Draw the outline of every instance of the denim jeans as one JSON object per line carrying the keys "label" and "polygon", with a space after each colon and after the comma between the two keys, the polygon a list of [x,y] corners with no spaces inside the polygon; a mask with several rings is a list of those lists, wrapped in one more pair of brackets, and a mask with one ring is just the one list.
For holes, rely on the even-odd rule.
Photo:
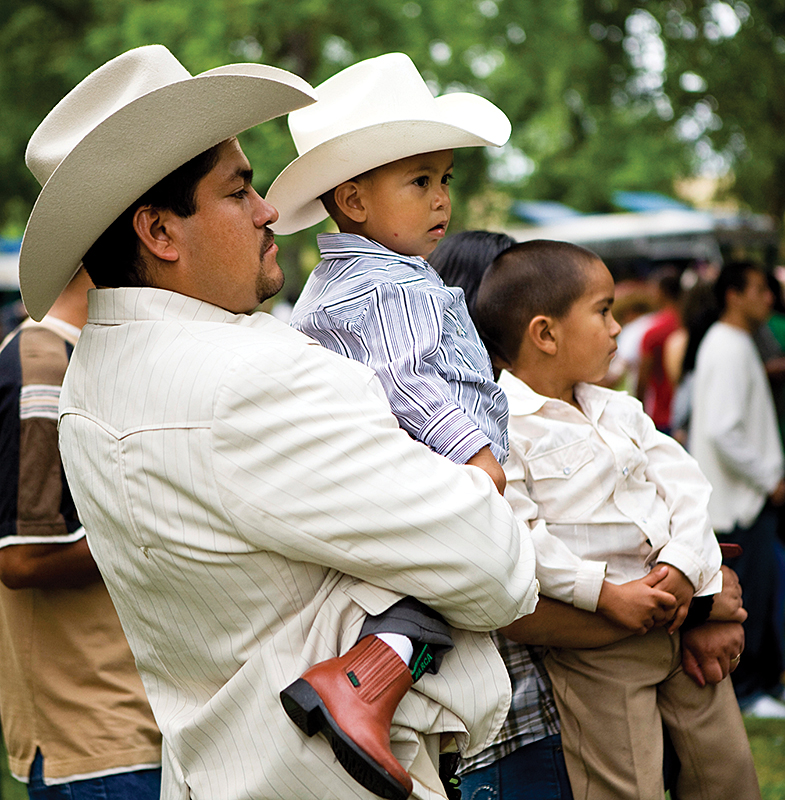
{"label": "denim jeans", "polygon": [[161,769],[147,769],[110,775],[104,777],[73,781],[69,783],[47,786],[43,783],[43,757],[39,749],[36,754],[31,770],[28,786],[29,800],[160,800]]}
{"label": "denim jeans", "polygon": [[513,752],[490,765],[462,775],[460,788],[463,800],[573,800],[567,774],[559,735],[557,734],[519,748]]}

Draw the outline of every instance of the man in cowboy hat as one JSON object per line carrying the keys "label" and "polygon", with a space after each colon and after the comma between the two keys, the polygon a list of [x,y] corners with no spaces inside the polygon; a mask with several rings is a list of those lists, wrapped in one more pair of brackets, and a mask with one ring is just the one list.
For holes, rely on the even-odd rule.
{"label": "man in cowboy hat", "polygon": [[[510,510],[482,471],[456,466],[412,441],[398,426],[371,370],[327,351],[255,307],[283,284],[271,231],[278,212],[252,189],[250,166],[234,136],[246,128],[311,102],[313,90],[293,75],[257,65],[234,65],[191,77],[166,49],[155,46],[127,52],[90,75],[52,111],[31,139],[26,158],[44,187],[28,224],[19,264],[23,297],[33,317],[43,315],[82,260],[99,289],[89,292],[89,318],[69,364],[60,404],[61,451],[72,490],[93,551],[127,634],[164,740],[163,798],[370,798],[369,792],[348,777],[321,736],[308,739],[280,712],[278,693],[307,667],[353,646],[366,615],[380,614],[407,594],[427,604],[454,626],[455,651],[446,656],[439,675],[426,675],[396,711],[392,748],[412,777],[412,792],[419,798],[445,797],[433,763],[442,733],[454,734],[464,752],[476,752],[492,739],[509,706],[509,680],[489,637],[472,633],[499,627],[532,609],[536,592],[531,541],[520,534]],[[363,696],[383,682],[370,660],[355,673]]]}
{"label": "man in cowboy hat", "polygon": [[[451,215],[450,191],[455,147],[505,144],[512,129],[506,116],[487,99],[463,92],[434,98],[411,60],[402,53],[389,53],[348,67],[317,87],[317,103],[289,114],[289,126],[300,155],[276,178],[267,199],[280,210],[275,232],[295,232],[330,215],[340,231],[318,235],[322,259],[310,276],[293,312],[291,324],[328,348],[366,364],[377,373],[401,428],[457,464],[470,464],[486,470],[503,493],[505,480],[501,465],[507,457],[507,401],[494,379],[490,359],[472,323],[462,291],[447,288],[425,260],[445,234]],[[426,670],[436,672],[443,653],[451,644],[448,625],[420,603],[410,598],[364,625],[356,653],[370,647],[385,653],[391,673],[411,676],[396,683],[398,697]],[[355,648],[342,658],[311,669],[281,695],[286,709],[295,720],[304,721],[303,709],[322,706],[327,736],[347,736],[333,720],[341,686],[353,664]]]}

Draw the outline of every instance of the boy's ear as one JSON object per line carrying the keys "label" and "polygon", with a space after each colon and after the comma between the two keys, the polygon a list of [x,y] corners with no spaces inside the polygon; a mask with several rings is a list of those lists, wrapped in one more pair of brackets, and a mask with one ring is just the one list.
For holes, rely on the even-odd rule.
{"label": "boy's ear", "polygon": [[340,211],[349,219],[357,223],[364,223],[367,218],[367,212],[363,201],[361,189],[358,183],[354,181],[346,181],[338,186],[334,191],[334,201]]}
{"label": "boy's ear", "polygon": [[555,355],[557,351],[557,342],[554,332],[554,320],[548,316],[538,315],[533,318],[528,325],[527,332],[529,337],[536,348],[548,355]]}
{"label": "boy's ear", "polygon": [[135,211],[133,219],[133,226],[137,235],[142,243],[153,256],[163,261],[176,261],[179,257],[179,252],[172,238],[170,227],[173,223],[173,212],[165,210],[157,209],[151,206],[141,206]]}

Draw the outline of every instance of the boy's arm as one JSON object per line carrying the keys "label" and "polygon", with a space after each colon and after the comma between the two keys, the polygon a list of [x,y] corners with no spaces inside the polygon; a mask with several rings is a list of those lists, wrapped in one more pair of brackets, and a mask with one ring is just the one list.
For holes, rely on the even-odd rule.
{"label": "boy's arm", "polygon": [[681,627],[687,616],[694,593],[692,585],[683,573],[671,565],[662,564],[659,566],[667,569],[665,576],[656,584],[654,588],[668,593],[675,598],[675,604],[671,618],[667,620],[668,624],[668,633],[673,634]]}
{"label": "boy's arm", "polygon": [[517,448],[513,447],[504,468],[507,480],[505,497],[512,507],[519,525],[530,527],[537,560],[537,576],[543,594],[586,611],[593,612],[597,610],[597,605],[604,582],[607,563],[603,561],[593,561],[582,559],[571,551],[564,542],[549,532],[545,522],[539,518],[539,509],[529,495],[526,486],[526,467]]}
{"label": "boy's arm", "polygon": [[[632,631],[612,621],[603,615],[583,610],[557,600],[541,595],[533,613],[522,617],[499,631],[508,638],[522,644],[580,649],[601,647],[618,641],[632,635]],[[663,577],[657,568],[641,580],[650,586]]]}
{"label": "boy's arm", "polygon": [[[654,627],[662,625],[671,620],[677,608],[677,602],[673,595],[651,585],[651,575],[618,585],[605,581],[599,598],[597,610],[613,622],[637,634],[644,634]],[[661,577],[657,583],[663,582]]]}
{"label": "boy's arm", "polygon": [[658,556],[658,562],[673,565],[686,577],[696,594],[711,594],[721,590],[720,568],[721,556],[718,544],[710,523],[707,510],[711,486],[694,459],[674,439],[657,431],[651,419],[639,408],[638,444],[647,456],[646,479],[652,482],[667,505],[670,521],[670,539],[662,548]]}
{"label": "boy's arm", "polygon": [[506,483],[506,477],[502,467],[494,456],[489,446],[485,446],[466,462],[467,465],[477,466],[485,471],[493,480],[500,494],[504,494]]}
{"label": "boy's arm", "polygon": [[[482,449],[491,445],[491,441],[455,401],[450,386],[434,366],[436,356],[443,343],[443,308],[438,299],[420,287],[388,283],[379,285],[366,299],[366,305],[361,320],[346,334],[357,338],[354,345],[363,355],[362,360],[376,372],[386,392],[392,410],[402,428],[415,438],[456,463],[466,463]],[[488,358],[483,350],[478,350],[479,357]],[[499,398],[503,400],[503,392],[499,389]]]}

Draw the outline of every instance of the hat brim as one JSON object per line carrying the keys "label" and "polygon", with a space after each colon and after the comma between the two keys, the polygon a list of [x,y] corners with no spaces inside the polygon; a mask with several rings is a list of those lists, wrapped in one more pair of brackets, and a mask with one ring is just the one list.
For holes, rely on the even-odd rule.
{"label": "hat brim", "polygon": [[461,121],[411,119],[388,121],[352,131],[322,143],[300,156],[287,166],[273,183],[265,199],[278,210],[279,219],[272,227],[276,234],[290,234],[303,230],[324,220],[329,215],[318,197],[341,183],[365,172],[391,162],[422,153],[476,146],[501,146],[509,139],[510,123],[502,112],[483,98],[472,95],[447,95],[436,99],[450,101],[451,116],[459,117]]}
{"label": "hat brim", "polygon": [[128,103],[91,130],[66,156],[43,187],[29,219],[20,251],[19,273],[22,298],[29,315],[40,321],[79,268],[82,257],[97,239],[124,210],[161,179],[203,151],[247,129],[313,102],[315,98],[312,88],[299,77],[275,68],[250,64],[224,67],[164,86]]}

